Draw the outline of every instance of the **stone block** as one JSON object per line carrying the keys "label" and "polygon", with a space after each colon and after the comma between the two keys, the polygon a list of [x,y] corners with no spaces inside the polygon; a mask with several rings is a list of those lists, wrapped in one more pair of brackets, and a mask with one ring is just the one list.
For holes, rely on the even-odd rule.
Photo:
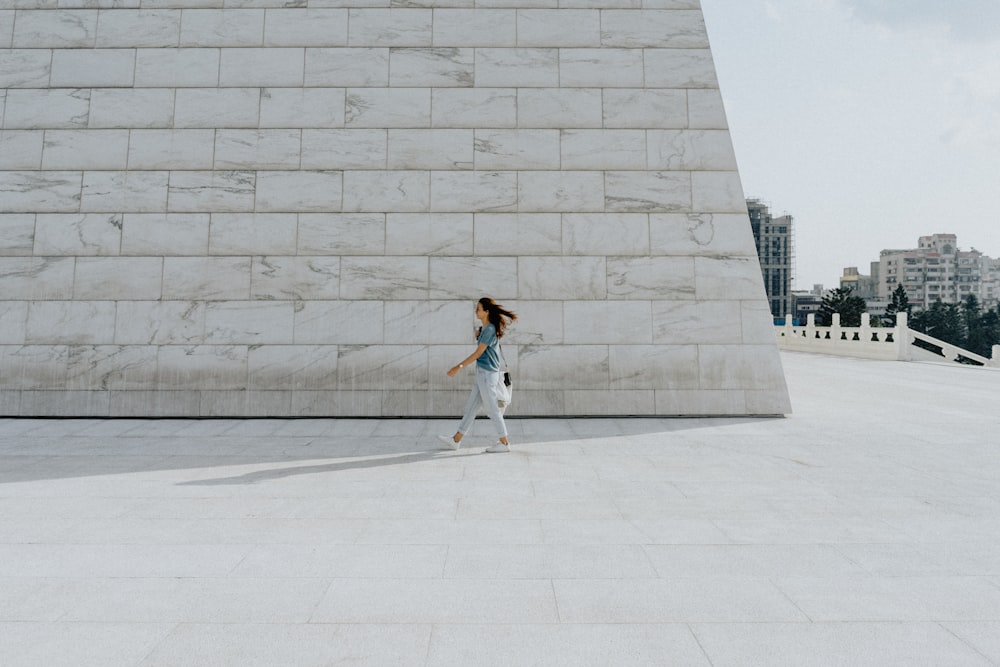
{"label": "stone block", "polygon": [[163,258],[158,257],[79,257],[76,262],[73,298],[80,300],[107,300],[111,301],[132,300],[152,300],[159,299],[161,295],[162,271]]}
{"label": "stone block", "polygon": [[174,128],[214,128],[220,126],[231,128],[257,128],[259,120],[260,88],[236,88],[194,89],[177,89],[176,94],[176,104],[174,114]]}
{"label": "stone block", "polygon": [[332,301],[307,301],[300,304],[294,315],[294,340],[296,344],[316,344],[329,345],[336,344],[357,345],[382,344],[384,336],[384,305],[382,301]]}
{"label": "stone block", "polygon": [[221,86],[227,87],[248,86],[302,86],[304,82],[304,48],[228,48],[222,50],[219,81]]}
{"label": "stone block", "polygon": [[293,327],[294,305],[291,301],[231,301],[211,302],[206,305],[205,318],[205,343],[215,345],[244,344],[250,345],[271,344],[291,344],[293,340]]}
{"label": "stone block", "polygon": [[607,10],[601,12],[601,46],[608,47],[648,48],[654,47],[669,48],[708,48],[708,37],[701,11],[667,10],[656,10],[645,7],[643,12]]}
{"label": "stone block", "polygon": [[0,169],[7,170],[34,170],[40,168],[42,159],[43,139],[43,132],[39,130],[0,130]]}
{"label": "stone block", "polygon": [[474,217],[474,245],[475,255],[484,256],[558,255],[562,253],[562,217],[556,213],[526,214],[508,213],[477,213]]}
{"label": "stone block", "polygon": [[452,255],[471,256],[473,247],[473,217],[472,213],[450,214],[438,214],[399,213],[386,215],[385,251],[386,255]]}
{"label": "stone block", "polygon": [[696,298],[709,300],[720,299],[765,299],[763,281],[757,257],[694,257]]}
{"label": "stone block", "polygon": [[75,259],[71,257],[62,258],[40,257],[0,257],[0,293],[8,300],[30,300],[63,299],[72,292],[72,287]]}
{"label": "stone block", "polygon": [[16,49],[0,52],[0,88],[43,88],[48,85],[51,67],[52,52],[48,50],[40,49]]}
{"label": "stone block", "polygon": [[125,169],[128,161],[129,134],[128,130],[46,130],[42,160],[42,168],[47,170],[70,169]]}
{"label": "stone block", "polygon": [[518,261],[518,299],[556,300],[605,299],[608,295],[608,270],[606,258],[602,257],[521,257]]}
{"label": "stone block", "polygon": [[[325,390],[336,386],[338,350],[337,345],[260,345],[250,347],[248,359],[249,387],[251,391],[258,389],[263,390],[293,391],[308,390]],[[243,414],[256,414],[255,411]]]}
{"label": "stone block", "polygon": [[517,298],[518,294],[518,260],[514,257],[431,257],[430,262],[430,299],[465,299],[474,300],[488,294],[497,299]]}
{"label": "stone block", "polygon": [[434,48],[394,48],[390,50],[390,72],[389,85],[399,87],[409,86],[446,87],[469,87],[473,86],[475,69],[474,48],[436,47]]}
{"label": "stone block", "polygon": [[610,388],[614,390],[695,389],[699,388],[699,372],[698,349],[696,345],[656,344],[652,345],[615,345],[610,347],[609,365],[610,369]]}
{"label": "stone block", "polygon": [[608,211],[629,212],[685,212],[691,210],[692,194],[691,176],[687,173],[655,171],[635,171],[625,172],[617,171],[605,173],[605,186],[606,206]]}
{"label": "stone block", "polygon": [[37,301],[31,303],[28,312],[25,341],[30,345],[95,344],[112,343],[116,312],[116,304],[112,301]]}
{"label": "stone block", "polygon": [[90,103],[89,126],[93,128],[168,128],[174,123],[174,91],[167,89],[98,89],[93,91]]}
{"label": "stone block", "polygon": [[292,393],[292,414],[301,417],[340,417],[344,416],[361,417],[375,417],[383,415],[382,406],[382,398],[383,394],[382,390],[364,391],[297,391]]}
{"label": "stone block", "polygon": [[298,300],[337,299],[339,295],[339,279],[340,257],[292,257],[270,255],[252,258],[251,299],[291,299]]}
{"label": "stone block", "polygon": [[216,134],[215,130],[203,129],[172,130],[168,129],[138,129],[132,130],[128,148],[128,162],[131,169],[176,170],[204,170],[212,168],[214,156],[214,143]]}
{"label": "stone block", "polygon": [[345,171],[343,178],[343,211],[348,212],[398,212],[427,211],[430,205],[430,172],[397,170],[391,171],[372,170],[370,171]]}
{"label": "stone block", "polygon": [[269,252],[280,255],[295,255],[298,218],[295,214],[236,214],[214,213],[211,217],[209,237],[209,255],[242,255],[263,254]]}
{"label": "stone block", "polygon": [[106,391],[22,391],[20,408],[22,416],[39,417],[107,417],[110,413],[110,393]]}
{"label": "stone block", "polygon": [[23,345],[25,342],[28,302],[24,301],[0,301],[0,345]]}
{"label": "stone block", "polygon": [[215,132],[215,160],[214,165],[216,169],[297,169],[300,165],[300,155],[302,139],[302,131],[298,129],[270,129],[266,130],[220,129]]}
{"label": "stone block", "polygon": [[[333,88],[264,88],[260,94],[260,116],[259,125],[263,128],[336,128],[343,127],[345,122],[345,90]],[[307,146],[305,139],[308,130],[303,130],[303,157]]]}
{"label": "stone block", "polygon": [[397,390],[415,390],[428,388],[428,350],[426,346],[414,345],[380,345],[360,346],[342,345],[338,347],[337,378],[337,387],[342,390],[370,390],[383,389],[390,386]]}
{"label": "stone block", "polygon": [[777,383],[784,384],[784,377],[776,346],[771,344],[758,346],[742,345],[699,345],[699,352],[701,387],[715,387],[723,389],[748,389],[757,390],[778,389]]}
{"label": "stone block", "polygon": [[341,264],[341,299],[378,300],[428,299],[429,259],[424,257],[343,257]]}
{"label": "stone block", "polygon": [[454,89],[432,89],[432,112],[431,125],[435,127],[458,128],[476,128],[484,125],[494,128],[508,128],[517,126],[518,108],[518,91],[511,89],[495,88]]}
{"label": "stone block", "polygon": [[130,214],[124,216],[122,226],[121,255],[145,255],[164,256],[187,255],[204,255],[208,253],[209,213],[187,214]]}
{"label": "stone block", "polygon": [[460,374],[454,378],[447,376],[447,371],[457,363],[456,360],[465,359],[474,348],[475,342],[470,337],[471,333],[467,333],[463,344],[454,344],[446,345],[440,344],[428,346],[429,389],[435,393],[450,394],[458,400],[453,408],[452,415],[460,415],[470,391],[472,369],[468,368],[464,372],[469,374],[464,377]]}
{"label": "stone block", "polygon": [[176,9],[115,9],[117,10],[100,12],[97,26],[96,47],[103,48],[153,47],[158,48],[175,46],[179,43],[182,12]]}
{"label": "stone block", "polygon": [[689,121],[687,91],[664,89],[606,89],[603,95],[603,112],[604,126],[608,128],[687,128]]}
{"label": "stone block", "polygon": [[31,256],[33,252],[36,216],[32,214],[0,214],[0,256]]}
{"label": "stone block", "polygon": [[162,390],[221,390],[246,389],[248,376],[247,367],[248,348],[244,345],[203,345],[193,346],[165,345],[158,348],[157,386]]}
{"label": "stone block", "polygon": [[168,212],[199,212],[203,211],[226,212],[247,212],[253,210],[255,203],[259,206],[259,200],[255,202],[255,180],[259,189],[262,174],[246,171],[170,171]]}
{"label": "stone block", "polygon": [[346,46],[348,34],[348,9],[280,8],[268,8],[265,13],[264,36],[263,44],[267,47],[283,46],[332,47]]}
{"label": "stone block", "polygon": [[383,88],[379,89],[349,88],[347,92],[345,122],[346,127],[371,128],[389,128],[430,127],[430,90],[425,88]]}
{"label": "stone block", "polygon": [[456,391],[402,391],[386,390],[383,396],[382,406],[383,414],[392,414],[407,415],[417,417],[453,417],[461,412],[466,396],[466,392]]}
{"label": "stone block", "polygon": [[734,171],[704,171],[691,173],[692,205],[694,210],[703,212],[742,213],[746,208],[746,202],[738,172]]}
{"label": "stone block", "polygon": [[41,389],[61,389],[65,387],[68,352],[67,345],[0,345],[0,389],[36,390]]}
{"label": "stone block", "polygon": [[652,302],[653,334],[653,343],[660,345],[722,344],[735,344],[741,342],[741,329],[733,325],[741,320],[740,301],[680,301],[661,300]]}
{"label": "stone block", "polygon": [[389,78],[389,48],[307,48],[305,55],[305,86],[337,86],[341,87],[360,86],[387,86]]}
{"label": "stone block", "polygon": [[607,389],[609,382],[609,351],[607,345],[562,345],[558,346],[526,345],[518,348],[518,362],[519,370],[517,375],[518,389],[529,390],[546,390],[559,386],[565,390],[587,389],[596,390]]}
{"label": "stone block", "polygon": [[742,343],[750,345],[765,345],[774,342],[775,338],[774,319],[766,300],[740,301],[741,315]]}
{"label": "stone block", "polygon": [[164,262],[163,295],[164,300],[245,300],[249,298],[251,267],[250,257],[165,257]]}
{"label": "stone block", "polygon": [[652,318],[650,304],[646,302],[608,301],[565,301],[563,305],[564,319],[564,344],[609,344],[614,349],[621,345],[652,344]]}
{"label": "stone block", "polygon": [[157,346],[145,346],[97,345],[91,346],[75,345],[68,348],[66,387],[72,391],[117,390],[142,390],[154,384],[157,365]]}
{"label": "stone block", "polygon": [[21,395],[21,390],[0,390],[0,415],[5,416],[18,416],[22,414],[20,411]]}
{"label": "stone block", "polygon": [[169,171],[87,171],[83,173],[82,194],[80,210],[86,212],[114,211],[133,212],[162,212],[167,210],[168,186]]}
{"label": "stone block", "polygon": [[302,168],[313,169],[377,169],[386,167],[387,141],[387,130],[342,129],[344,130],[303,130],[301,164]]}
{"label": "stone block", "polygon": [[479,87],[558,87],[560,83],[559,50],[552,48],[477,48],[476,52],[475,75],[475,85]]}
{"label": "stone block", "polygon": [[736,170],[736,159],[728,131],[722,130],[651,130],[647,133],[649,144],[649,165],[650,169],[715,171]]}
{"label": "stone block", "polygon": [[527,8],[540,9],[544,8],[553,9],[558,6],[558,0],[477,0],[476,5],[482,8]]}
{"label": "stone block", "polygon": [[746,401],[745,392],[741,390],[715,390],[697,389],[669,390],[655,390],[656,414],[663,415],[707,416],[728,416],[746,414]]}
{"label": "stone block", "polygon": [[747,217],[741,214],[686,213],[688,214],[650,214],[650,232],[651,254],[658,255],[721,256],[746,256],[755,255],[750,226]]}
{"label": "stone block", "polygon": [[0,48],[8,49],[12,47],[13,30],[15,15],[15,10],[0,10]]}
{"label": "stone block", "polygon": [[[437,300],[429,301],[386,301],[384,314],[385,328],[383,342],[388,345],[407,344],[433,345],[432,351],[443,345],[465,344],[471,348],[475,345],[472,335],[470,313],[473,307],[473,301]],[[435,365],[432,360],[430,369],[441,368],[441,364]],[[464,358],[458,355],[449,358]],[[454,354],[461,355],[461,350]]]}
{"label": "stone block", "polygon": [[274,416],[286,415],[290,409],[291,395],[288,391],[273,391],[232,390],[228,391],[200,391],[199,415],[206,417],[238,417],[247,415]]}
{"label": "stone block", "polygon": [[298,254],[341,255],[383,255],[385,248],[385,214],[357,214],[299,214],[298,243]]}
{"label": "stone block", "polygon": [[695,129],[699,128],[708,129],[728,129],[728,124],[721,94],[718,89],[692,89],[687,92],[689,115],[690,121],[688,127]]}
{"label": "stone block", "polygon": [[155,49],[138,49],[136,55],[135,87],[163,88],[217,86],[219,82],[219,67],[221,54],[219,49],[209,48],[159,48]]}
{"label": "stone block", "polygon": [[507,417],[532,416],[562,416],[567,415],[566,396],[569,392],[561,390],[525,390],[517,389],[515,397],[505,413]]}
{"label": "stone block", "polygon": [[128,391],[110,391],[110,417],[141,417],[145,418],[189,416],[199,415],[200,397],[201,391],[168,391],[128,390]]}
{"label": "stone block", "polygon": [[644,86],[643,73],[643,51],[636,49],[602,49],[561,49],[559,56],[559,86],[571,87],[635,88]]}
{"label": "stone block", "polygon": [[653,390],[617,390],[567,390],[564,394],[565,407],[563,412],[554,414],[583,415],[632,416],[654,413],[655,397]]}
{"label": "stone block", "polygon": [[517,98],[517,126],[523,128],[602,128],[602,90],[598,88],[587,89],[583,88],[543,88],[519,90]]}
{"label": "stone block", "polygon": [[768,390],[745,390],[746,413],[756,415],[785,415],[793,412],[787,391],[780,389]]}
{"label": "stone block", "polygon": [[349,10],[349,22],[348,45],[356,47],[413,47],[432,46],[432,9],[398,8],[359,8]]}
{"label": "stone block", "polygon": [[254,47],[263,45],[265,9],[209,9],[187,8],[183,13],[179,46],[206,47]]}
{"label": "stone block", "polygon": [[528,130],[499,129],[495,130],[475,130],[475,169],[490,170],[545,169],[560,169],[560,135],[558,130]]}
{"label": "stone block", "polygon": [[605,207],[605,176],[603,172],[540,171],[538,172],[520,172],[518,183],[518,203],[520,209],[541,212],[551,212],[602,211]]}
{"label": "stone block", "polygon": [[641,170],[647,167],[646,131],[638,130],[562,130],[561,135],[561,169],[598,170],[623,170],[632,169]]}
{"label": "stone block", "polygon": [[563,255],[611,255],[620,256],[649,254],[649,223],[647,214],[609,214],[592,213],[588,214],[563,214]]}
{"label": "stone block", "polygon": [[438,47],[448,46],[455,47],[512,47],[516,45],[517,35],[516,11],[511,9],[477,9],[446,8],[434,10],[433,33],[433,46]]}
{"label": "stone block", "polygon": [[40,214],[36,217],[34,243],[34,254],[47,256],[60,255],[118,255],[121,243],[122,218],[121,214]]}
{"label": "stone block", "polygon": [[115,327],[114,343],[124,345],[189,345],[202,343],[204,339],[205,304],[200,302],[163,300],[165,301],[122,301],[118,303],[118,316]]}
{"label": "stone block", "polygon": [[517,11],[517,45],[523,47],[601,47],[601,12],[595,9],[561,9],[521,9]]}
{"label": "stone block", "polygon": [[608,257],[607,262],[607,275],[608,293],[611,298],[622,299],[667,300],[684,300],[696,298],[695,279],[695,262],[693,258],[685,257]]}
{"label": "stone block", "polygon": [[134,81],[135,51],[131,49],[75,49],[71,50],[55,50],[52,55],[51,75],[49,84],[53,87],[131,87]]}
{"label": "stone block", "polygon": [[0,173],[0,212],[72,212],[80,209],[82,172],[74,171],[61,172],[8,171]]}
{"label": "stone block", "polygon": [[19,10],[13,27],[12,47],[17,48],[91,48],[95,46],[98,20],[98,13],[97,9],[63,10],[51,6],[38,10],[28,8]]}
{"label": "stone block", "polygon": [[516,172],[494,172],[478,171],[476,172],[432,172],[431,177],[431,210],[439,212],[462,212],[515,211],[518,204],[518,194],[517,190],[518,176]]}
{"label": "stone block", "polygon": [[[550,301],[537,301],[517,300],[503,304],[518,315],[518,320],[513,323],[505,335],[504,340],[509,340],[508,347],[516,345],[556,345],[564,342],[563,310],[558,303],[554,304]],[[508,358],[509,362],[514,363],[516,359]]]}
{"label": "stone block", "polygon": [[718,84],[710,49],[692,49],[670,48],[668,49],[645,49],[643,63],[645,70],[645,86],[649,88],[683,88],[696,89],[700,88],[717,89]]}
{"label": "stone block", "polygon": [[473,165],[473,130],[388,130],[388,169],[471,169]]}
{"label": "stone block", "polygon": [[86,89],[45,89],[12,89],[7,91],[3,125],[4,129],[86,128],[90,111],[91,91]]}

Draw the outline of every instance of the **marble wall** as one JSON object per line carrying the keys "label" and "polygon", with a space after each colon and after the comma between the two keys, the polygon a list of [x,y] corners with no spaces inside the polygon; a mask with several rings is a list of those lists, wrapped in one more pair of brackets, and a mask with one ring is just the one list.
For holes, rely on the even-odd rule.
{"label": "marble wall", "polygon": [[471,378],[447,379],[444,372],[470,352],[473,300],[489,294],[521,315],[504,348],[516,381],[512,415],[749,415],[788,413],[790,408],[699,0],[0,0],[0,414],[121,416],[324,415],[457,415]]}

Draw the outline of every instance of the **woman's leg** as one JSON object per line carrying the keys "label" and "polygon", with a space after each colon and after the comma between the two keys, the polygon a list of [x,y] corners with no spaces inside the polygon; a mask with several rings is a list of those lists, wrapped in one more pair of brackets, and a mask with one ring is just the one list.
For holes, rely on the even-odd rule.
{"label": "woman's leg", "polygon": [[466,404],[464,412],[457,431],[453,439],[457,444],[470,431],[475,420],[477,413],[482,402],[482,398],[478,384],[478,378],[479,374],[478,369],[475,371],[476,377]]}
{"label": "woman's leg", "polygon": [[508,445],[507,435],[508,435],[503,416],[498,405],[497,386],[499,379],[499,372],[477,373],[477,384],[481,398],[482,403],[485,405],[486,411],[497,431],[499,441]]}

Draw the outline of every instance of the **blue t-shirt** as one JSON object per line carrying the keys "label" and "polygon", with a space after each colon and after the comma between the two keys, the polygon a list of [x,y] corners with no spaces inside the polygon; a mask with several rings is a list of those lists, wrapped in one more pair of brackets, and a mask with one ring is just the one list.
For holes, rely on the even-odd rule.
{"label": "blue t-shirt", "polygon": [[482,330],[476,342],[487,346],[483,353],[477,360],[477,367],[485,370],[494,371],[500,371],[500,359],[498,350],[499,340],[496,334],[496,329],[494,325],[488,323]]}

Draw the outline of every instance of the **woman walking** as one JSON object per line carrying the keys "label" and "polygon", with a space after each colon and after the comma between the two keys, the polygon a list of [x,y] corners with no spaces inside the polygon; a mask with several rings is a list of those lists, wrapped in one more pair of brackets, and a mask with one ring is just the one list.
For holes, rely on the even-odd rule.
{"label": "woman walking", "polygon": [[483,297],[476,303],[476,316],[481,323],[477,337],[477,348],[472,354],[447,372],[448,376],[454,377],[463,369],[475,362],[475,380],[462,419],[454,436],[439,435],[439,439],[451,449],[458,450],[463,438],[471,429],[480,406],[484,406],[497,431],[498,441],[484,451],[491,453],[510,452],[505,423],[498,404],[497,387],[501,373],[499,341],[509,323],[517,319],[516,314],[495,303],[491,298]]}

